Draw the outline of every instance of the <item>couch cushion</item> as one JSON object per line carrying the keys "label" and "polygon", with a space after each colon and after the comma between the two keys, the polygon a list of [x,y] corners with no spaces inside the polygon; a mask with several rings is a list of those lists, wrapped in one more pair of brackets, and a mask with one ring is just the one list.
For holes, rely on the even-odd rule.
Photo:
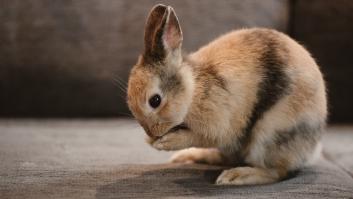
{"label": "couch cushion", "polygon": [[320,165],[313,168],[304,169],[291,178],[274,184],[257,186],[218,186],[213,183],[223,169],[220,167],[201,165],[118,165],[103,169],[91,169],[73,170],[69,169],[47,170],[38,170],[34,169],[22,170],[11,176],[1,176],[0,191],[1,198],[27,198],[31,199],[50,198],[97,198],[101,199],[112,198],[200,198],[288,198],[350,198],[353,194],[353,179],[329,163],[322,161]]}
{"label": "couch cushion", "polygon": [[[348,198],[353,195],[353,179],[345,170],[326,160],[322,159],[313,167],[303,169],[284,181],[269,185],[236,187],[232,186],[217,186],[213,184],[217,176],[222,171],[223,167],[200,165],[160,164],[165,162],[171,153],[159,152],[153,149],[143,142],[144,133],[137,123],[131,120],[0,120],[0,198],[110,198],[158,198],[162,197],[177,198],[221,198],[225,197],[250,198]],[[334,137],[324,138],[324,148],[330,150],[330,141]],[[340,133],[337,128],[328,130]],[[334,142],[336,146],[340,143]]]}
{"label": "couch cushion", "polygon": [[218,186],[214,184],[215,179],[221,172],[223,168],[200,165],[156,165],[146,166],[126,165],[125,168],[112,175],[114,179],[111,182],[97,188],[96,194],[97,198],[113,198],[116,196],[123,198],[127,198],[132,196],[138,198],[157,198],[160,196],[173,198],[177,197],[196,198],[221,198],[225,197],[234,198],[296,198],[300,197],[311,198],[336,198],[353,196],[353,179],[343,172],[339,170],[328,162],[322,161],[318,167],[304,169],[291,178],[275,184],[256,186]]}

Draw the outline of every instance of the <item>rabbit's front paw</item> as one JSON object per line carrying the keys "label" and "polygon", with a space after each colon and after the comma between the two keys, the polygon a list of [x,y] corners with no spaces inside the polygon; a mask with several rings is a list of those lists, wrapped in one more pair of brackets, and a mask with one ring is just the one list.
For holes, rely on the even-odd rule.
{"label": "rabbit's front paw", "polygon": [[196,163],[211,164],[215,165],[222,164],[224,163],[224,159],[221,153],[218,149],[214,148],[196,148],[192,147],[192,148],[185,149],[177,152],[171,157],[170,162],[175,163]]}
{"label": "rabbit's front paw", "polygon": [[178,150],[190,147],[189,144],[190,139],[188,133],[180,130],[175,132],[169,133],[158,139],[152,143],[152,146],[157,149],[160,150],[165,150],[169,151],[174,150]]}

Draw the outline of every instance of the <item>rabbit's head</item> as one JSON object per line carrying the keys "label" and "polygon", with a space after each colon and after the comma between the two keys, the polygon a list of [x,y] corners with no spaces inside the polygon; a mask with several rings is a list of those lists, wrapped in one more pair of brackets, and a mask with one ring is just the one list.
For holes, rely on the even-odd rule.
{"label": "rabbit's head", "polygon": [[191,68],[184,63],[182,58],[181,47],[183,38],[181,29],[176,14],[171,6],[157,5],[151,10],[145,26],[144,43],[144,50],[137,63],[133,68],[130,74],[128,86],[128,104],[131,111],[135,117],[151,138],[157,138],[162,136],[178,125],[182,124],[187,113],[192,100],[193,88],[193,80]]}

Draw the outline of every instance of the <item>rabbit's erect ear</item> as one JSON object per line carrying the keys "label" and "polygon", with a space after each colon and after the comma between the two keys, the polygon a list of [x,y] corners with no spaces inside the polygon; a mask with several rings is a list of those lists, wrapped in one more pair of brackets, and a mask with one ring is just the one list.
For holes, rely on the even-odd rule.
{"label": "rabbit's erect ear", "polygon": [[178,19],[173,8],[172,7],[168,7],[168,15],[166,25],[163,36],[163,39],[165,47],[166,48],[169,50],[174,50],[181,47],[182,42],[183,38],[182,32],[179,23]]}
{"label": "rabbit's erect ear", "polygon": [[145,28],[144,43],[145,41],[144,58],[153,62],[162,61],[166,58],[168,54],[176,50],[180,50],[183,38],[181,29],[176,15],[172,7],[159,4],[154,7],[151,11],[148,17]]}

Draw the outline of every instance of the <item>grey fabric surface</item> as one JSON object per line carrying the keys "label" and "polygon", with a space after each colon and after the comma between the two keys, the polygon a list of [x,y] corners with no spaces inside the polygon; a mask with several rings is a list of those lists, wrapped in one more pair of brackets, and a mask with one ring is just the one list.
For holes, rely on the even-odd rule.
{"label": "grey fabric surface", "polygon": [[[326,158],[340,167],[347,172],[353,177],[353,127],[349,126],[336,126],[330,128],[330,132],[326,134],[323,140],[325,147],[324,153]],[[339,132],[340,133],[335,133],[335,132]]]}
{"label": "grey fabric surface", "polygon": [[[171,153],[159,152],[144,144],[144,132],[135,121],[123,119],[113,119],[109,120],[0,120],[0,198],[77,198],[206,198],[347,198],[351,198],[353,194],[353,178],[347,173],[347,169],[342,169],[339,164],[345,166],[346,162],[332,162],[322,159],[313,167],[304,169],[294,174],[288,179],[272,185],[235,187],[231,186],[220,187],[213,184],[214,180],[221,171],[222,167],[202,165],[190,165],[164,164]],[[352,148],[353,127],[339,128],[329,128],[329,133],[324,138],[324,145],[325,153],[336,154],[349,152],[348,148]],[[343,143],[347,147],[342,147]]]}

